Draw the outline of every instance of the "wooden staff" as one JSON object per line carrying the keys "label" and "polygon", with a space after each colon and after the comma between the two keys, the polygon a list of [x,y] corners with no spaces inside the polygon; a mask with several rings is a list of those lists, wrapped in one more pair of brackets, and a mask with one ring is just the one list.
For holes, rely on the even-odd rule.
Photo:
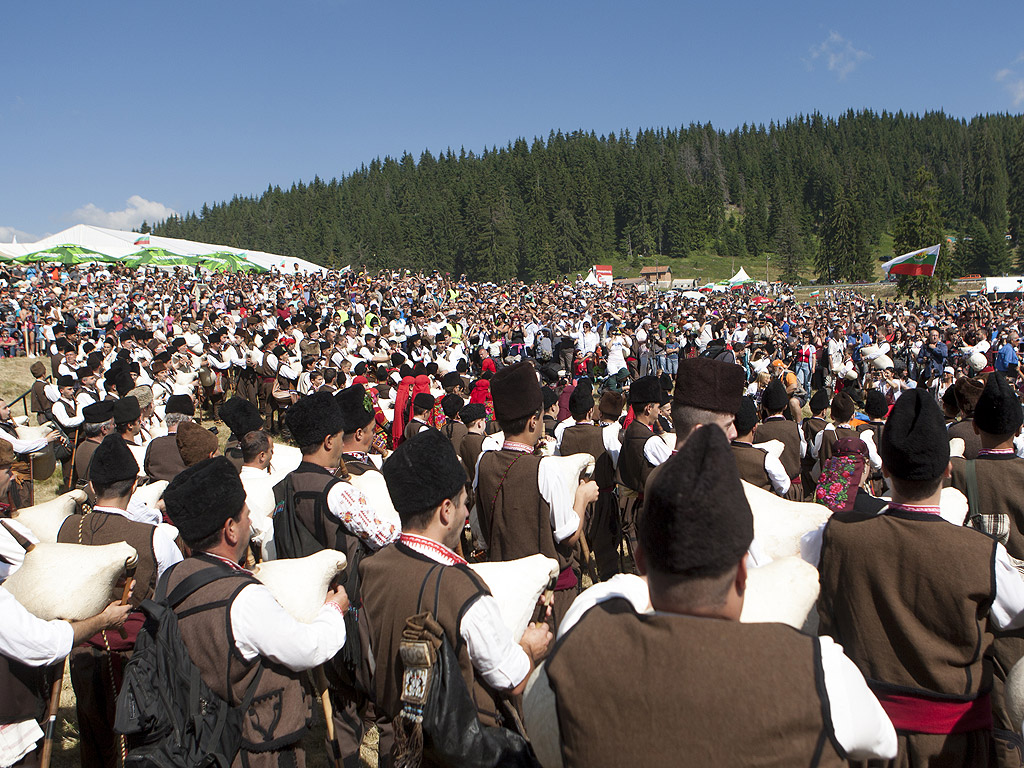
{"label": "wooden staff", "polygon": [[333,768],[344,768],[339,746],[336,739],[333,718],[333,708],[330,697],[329,686],[322,665],[315,668],[313,675],[317,690],[320,695],[323,712],[325,717],[326,727],[331,752],[330,759],[333,764]]}
{"label": "wooden staff", "polygon": [[44,737],[40,759],[40,768],[49,768],[53,749],[53,744],[63,679],[66,663],[66,657],[59,662],[59,672],[54,679],[51,686],[44,731]]}

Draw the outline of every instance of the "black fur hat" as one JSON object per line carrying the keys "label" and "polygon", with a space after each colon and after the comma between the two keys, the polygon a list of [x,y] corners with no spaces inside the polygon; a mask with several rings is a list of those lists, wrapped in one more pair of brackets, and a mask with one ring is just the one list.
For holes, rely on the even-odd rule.
{"label": "black fur hat", "polygon": [[220,456],[203,460],[179,473],[166,488],[163,495],[168,516],[186,543],[190,545],[201,541],[218,530],[226,520],[239,514],[245,502],[246,494],[237,470],[227,457]]}
{"label": "black fur hat", "polygon": [[949,439],[943,415],[931,393],[922,389],[912,389],[903,393],[893,407],[880,440],[879,453],[886,468],[895,478],[915,481],[934,480],[942,475],[949,461]]}
{"label": "black fur hat", "polygon": [[375,418],[372,409],[367,407],[367,396],[366,391],[362,384],[355,384],[336,393],[334,397],[341,412],[344,432],[353,433],[367,426]]}
{"label": "black fur hat", "polygon": [[465,470],[457,456],[450,440],[437,430],[424,429],[408,440],[404,441],[384,463],[382,470],[392,502],[404,525],[411,518],[433,509],[446,499],[454,497],[465,484],[467,479]]}
{"label": "black fur hat", "polygon": [[240,439],[250,432],[262,429],[264,424],[263,420],[256,406],[246,399],[236,396],[228,400],[220,406],[219,411],[220,418],[236,437]]}
{"label": "black fur hat", "polygon": [[639,522],[639,539],[648,564],[655,572],[693,578],[712,577],[724,574],[739,563],[753,540],[753,519],[740,479],[733,453],[723,431],[719,429],[705,428],[696,430],[677,453],[668,459],[648,490],[646,509]]}
{"label": "black fur hat", "polygon": [[97,486],[106,486],[117,481],[133,479],[138,475],[139,467],[135,458],[121,435],[116,433],[107,435],[94,452],[89,468],[90,481]]}
{"label": "black fur hat", "polygon": [[774,414],[782,411],[789,405],[789,396],[785,387],[779,379],[772,379],[766,387],[762,397],[762,404],[765,410]]}
{"label": "black fur hat", "polygon": [[286,424],[299,448],[321,444],[327,436],[344,432],[344,423],[341,412],[332,393],[322,390],[301,398],[286,411],[285,418]]}
{"label": "black fur hat", "polygon": [[1009,435],[1014,433],[1022,426],[1022,413],[1020,400],[1001,372],[990,372],[984,390],[978,400],[974,412],[974,422],[980,430],[992,435]]}

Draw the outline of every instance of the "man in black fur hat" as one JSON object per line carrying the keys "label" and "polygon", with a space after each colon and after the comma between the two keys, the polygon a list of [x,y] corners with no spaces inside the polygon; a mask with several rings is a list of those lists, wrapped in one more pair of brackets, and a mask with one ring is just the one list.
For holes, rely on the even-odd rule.
{"label": "man in black fur hat", "polygon": [[784,447],[782,454],[778,457],[790,481],[789,490],[785,493],[785,497],[799,502],[804,498],[800,482],[800,469],[801,459],[806,450],[802,434],[797,423],[789,419],[785,416],[790,404],[790,398],[785,386],[779,378],[773,378],[764,391],[761,402],[762,412],[762,422],[757,428],[753,440],[755,444],[776,440],[780,441]]}
{"label": "man in black fur hat", "polygon": [[433,411],[436,401],[433,395],[426,392],[420,392],[414,397],[412,405],[412,418],[406,426],[404,430],[404,439],[408,439],[423,430],[431,428],[430,424],[427,421],[429,414]]}
{"label": "man in black fur hat", "polygon": [[918,389],[906,391],[894,404],[881,439],[882,470],[892,489],[892,501],[877,514],[835,513],[819,534],[806,538],[804,554],[813,563],[820,559],[819,631],[840,643],[868,680],[899,733],[899,764],[913,768],[937,765],[960,766],[991,765],[987,757],[992,751],[992,701],[990,696],[992,636],[990,627],[1012,629],[1024,624],[1024,585],[1003,545],[973,530],[948,523],[939,516],[942,480],[950,475],[949,445],[941,411],[929,391]]}
{"label": "man in black fur hat", "polygon": [[645,485],[652,470],[666,459],[671,450],[661,437],[654,434],[653,426],[659,415],[664,394],[658,377],[652,375],[639,378],[631,384],[628,393],[628,402],[633,412],[633,419],[624,431],[618,465],[619,483],[633,495],[626,503],[624,518],[627,529],[631,529],[636,510],[642,505]]}
{"label": "man in black fur hat", "polygon": [[343,431],[343,451],[342,456],[346,469],[350,475],[360,475],[368,471],[378,471],[375,465],[371,463],[368,452],[374,440],[375,416],[370,398],[362,384],[355,384],[333,395],[341,412]]}
{"label": "man in black fur hat", "polygon": [[[889,407],[888,398],[878,389],[868,389],[865,398],[865,413],[870,420],[857,428],[860,433],[870,432],[873,445],[877,446],[881,444],[881,439],[885,424],[885,420]],[[880,469],[872,468],[870,479],[872,493],[879,496],[883,494],[883,480]]]}
{"label": "man in black fur hat", "polygon": [[70,659],[71,680],[76,694],[80,733],[81,764],[88,768],[116,768],[120,763],[120,743],[113,729],[115,704],[120,684],[120,674],[111,680],[111,669],[119,669],[127,662],[145,617],[138,609],[144,599],[152,598],[158,577],[183,558],[172,537],[156,524],[162,521],[160,513],[145,506],[128,505],[137,482],[139,466],[121,435],[108,434],[96,449],[89,466],[90,485],[96,500],[92,512],[87,515],[72,514],[62,525],[57,538],[58,542],[98,545],[126,542],[135,549],[139,557],[135,573],[136,585],[130,600],[135,610],[124,625],[125,636],[108,632],[100,633],[72,652]]}
{"label": "man in black fur hat", "polygon": [[732,440],[731,445],[741,479],[761,489],[774,492],[780,496],[787,497],[791,488],[791,482],[786,469],[779,458],[763,447],[755,444],[756,433],[759,429],[756,407],[751,397],[744,396],[735,418],[736,438]]}
{"label": "man in black fur hat", "polygon": [[[377,705],[383,717],[391,721],[401,710],[403,663],[398,650],[407,619],[428,609],[443,630],[459,660],[458,668],[473,700],[481,726],[511,725],[506,697],[521,694],[533,668],[545,656],[553,634],[546,624],[530,625],[517,644],[503,622],[497,604],[486,586],[455,551],[468,516],[464,469],[449,441],[436,430],[425,430],[400,445],[382,468],[394,506],[401,517],[403,532],[398,543],[361,562],[361,594],[377,665],[374,681]],[[420,594],[429,594],[429,600],[420,601]]]}
{"label": "man in black fur hat", "polygon": [[144,462],[144,469],[151,482],[163,480],[169,481],[186,468],[176,442],[176,434],[179,426],[183,423],[191,420],[195,412],[195,405],[190,395],[172,395],[167,398],[164,418],[168,434],[152,439],[147,446]]}
{"label": "man in black fur hat", "polygon": [[[951,459],[952,471],[951,485],[964,493],[968,500],[969,512],[966,524],[989,535],[1002,543],[1018,565],[1024,560],[1024,498],[1020,495],[1024,484],[1024,460],[1015,455],[1014,440],[1020,435],[1023,420],[1020,401],[1002,373],[990,372],[973,409],[972,425],[981,447],[976,460],[955,457]],[[994,645],[994,664],[993,709],[996,729],[1015,732],[1019,729],[1008,717],[1002,695],[1005,679],[1013,665],[1024,656],[1024,631],[997,633]]]}
{"label": "man in black fur hat", "polygon": [[[865,682],[840,647],[827,638],[813,639],[779,623],[740,624],[747,584],[746,553],[753,538],[753,521],[725,433],[708,425],[695,431],[648,486],[647,509],[639,524],[638,568],[647,579],[601,585],[581,595],[552,652],[524,700],[525,721],[542,764],[577,768],[602,768],[621,765],[623,750],[640,743],[644,765],[674,765],[682,755],[700,755],[701,766],[778,765],[844,765],[845,759],[890,758],[895,754],[896,734]],[[651,717],[650,702],[658,701],[657,716]]]}
{"label": "man in black fur hat", "polygon": [[236,396],[225,402],[219,409],[219,417],[231,431],[223,453],[239,470],[244,462],[239,444],[242,438],[251,431],[261,430],[264,425],[264,421],[257,406],[247,399]]}
{"label": "man in black fur hat", "polygon": [[813,473],[817,461],[814,447],[817,443],[818,434],[827,427],[825,412],[829,409],[830,403],[827,390],[823,388],[815,391],[808,402],[812,417],[805,418],[801,424],[801,431],[805,447],[801,463],[801,476],[802,486],[805,498],[813,497],[816,487],[816,482]]}
{"label": "man in black fur hat", "polygon": [[587,506],[598,498],[598,485],[593,480],[569,489],[550,463],[534,452],[544,432],[542,392],[532,362],[524,361],[500,370],[492,379],[491,388],[496,418],[504,434],[502,449],[481,453],[475,485],[480,530],[491,561],[506,561],[541,553],[558,561],[560,573],[555,593],[553,619],[555,626],[578,592],[578,578],[575,572],[575,546],[581,534]]}
{"label": "man in black fur hat", "polygon": [[[360,491],[334,474],[342,464],[343,438],[346,428],[345,418],[333,394],[321,391],[302,397],[285,414],[286,425],[302,454],[302,460],[298,467],[275,486],[274,544],[279,558],[304,557],[326,547],[345,552],[349,564],[347,584],[355,589],[353,575],[362,559],[383,548],[398,538],[401,528],[379,515]],[[360,745],[365,731],[374,721],[375,715],[365,680],[332,676],[330,694],[334,709],[335,739],[343,759],[357,766]],[[382,727],[382,752],[386,752],[390,733]],[[365,632],[365,622],[358,627]],[[370,651],[363,646],[363,655]]]}
{"label": "man in black fur hat", "polygon": [[581,377],[569,399],[569,407],[574,423],[561,432],[558,447],[558,455],[567,456],[586,452],[595,457],[594,479],[598,486],[599,494],[597,501],[588,507],[584,532],[594,555],[597,572],[603,581],[620,571],[617,547],[619,541],[618,528],[618,504],[614,494],[616,466],[620,449],[620,428],[617,420],[599,421],[600,413],[593,395],[593,387],[589,379]]}
{"label": "man in black fur hat", "polygon": [[259,768],[281,768],[306,764],[302,741],[312,717],[313,698],[307,685],[305,671],[326,663],[336,655],[348,639],[344,617],[350,603],[343,587],[330,588],[323,605],[310,623],[299,623],[278,603],[269,590],[238,565],[249,546],[250,524],[245,492],[237,471],[226,457],[214,457],[191,466],[177,476],[163,493],[167,510],[193,554],[168,574],[168,593],[196,574],[213,574],[218,578],[200,587],[176,606],[181,637],[205,683],[232,706],[238,706],[244,699],[260,660],[264,660],[250,707],[243,715],[240,754],[227,756],[233,763]]}

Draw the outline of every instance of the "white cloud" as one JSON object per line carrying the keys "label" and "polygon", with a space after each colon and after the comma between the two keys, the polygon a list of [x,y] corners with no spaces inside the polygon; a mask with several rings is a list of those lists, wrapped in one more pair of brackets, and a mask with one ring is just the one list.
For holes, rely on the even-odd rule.
{"label": "white cloud", "polygon": [[147,200],[139,195],[132,195],[126,202],[126,209],[119,211],[105,211],[94,204],[90,203],[74,211],[71,215],[71,219],[76,223],[81,223],[123,230],[129,230],[140,226],[143,221],[154,223],[177,213],[173,209],[159,202]]}
{"label": "white cloud", "polygon": [[826,63],[829,71],[837,73],[838,78],[842,80],[855,70],[860,63],[871,58],[870,54],[863,50],[857,49],[851,42],[835,31],[831,31],[827,38],[820,44],[810,48],[810,60],[808,64],[820,59]]}
{"label": "white cloud", "polygon": [[29,243],[34,242],[41,238],[18,229],[12,226],[0,226],[0,242],[11,243],[15,238],[22,243]]}
{"label": "white cloud", "polygon": [[1024,103],[1024,77],[1019,76],[1017,69],[1017,65],[1021,64],[1024,60],[1024,52],[1021,52],[1010,67],[997,70],[994,75],[995,82],[1002,83],[1008,94],[1014,108],[1021,107]]}
{"label": "white cloud", "polygon": [[1007,84],[1006,86],[1011,98],[1014,107],[1020,107],[1024,102],[1024,79],[1018,79]]}

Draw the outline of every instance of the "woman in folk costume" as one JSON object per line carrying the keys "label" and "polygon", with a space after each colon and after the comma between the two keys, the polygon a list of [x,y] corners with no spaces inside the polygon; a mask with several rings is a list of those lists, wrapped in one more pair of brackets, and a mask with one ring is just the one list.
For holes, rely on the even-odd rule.
{"label": "woman in folk costume", "polygon": [[413,397],[414,379],[411,375],[406,375],[401,381],[396,389],[394,404],[394,417],[392,427],[392,447],[396,449],[403,439],[403,433],[409,418],[408,412],[411,407]]}
{"label": "woman in folk costume", "polygon": [[485,374],[484,377],[478,380],[474,383],[469,402],[473,404],[482,404],[485,408],[486,418],[488,422],[494,421],[494,409],[490,389],[489,374]]}

